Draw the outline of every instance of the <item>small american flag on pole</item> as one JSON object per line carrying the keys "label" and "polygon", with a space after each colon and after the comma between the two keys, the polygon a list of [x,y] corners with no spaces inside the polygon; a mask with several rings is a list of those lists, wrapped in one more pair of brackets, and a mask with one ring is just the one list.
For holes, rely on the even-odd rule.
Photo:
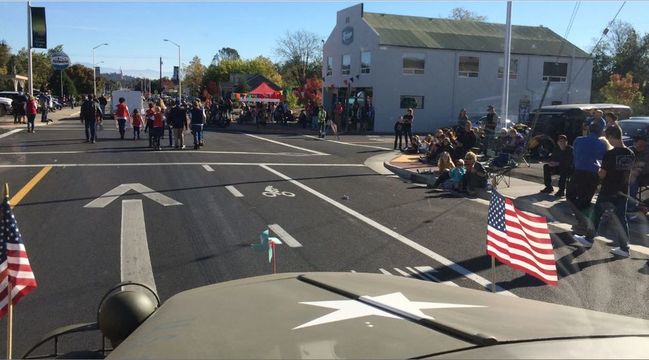
{"label": "small american flag on pole", "polygon": [[29,293],[37,286],[19,230],[18,225],[11,209],[8,196],[5,196],[0,207],[0,318],[7,313],[9,300],[8,291],[9,284],[11,284],[11,294],[12,304],[15,305],[21,298]]}
{"label": "small american flag on pole", "polygon": [[505,197],[494,190],[491,199],[488,211],[487,238],[487,254],[498,259],[503,263],[537,278],[549,285],[557,285],[558,281],[554,254],[546,218],[516,209],[511,199]]}

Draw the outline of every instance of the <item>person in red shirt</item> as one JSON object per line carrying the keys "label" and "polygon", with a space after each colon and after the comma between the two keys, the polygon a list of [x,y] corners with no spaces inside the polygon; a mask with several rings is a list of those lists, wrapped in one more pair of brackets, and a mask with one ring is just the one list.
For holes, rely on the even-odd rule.
{"label": "person in red shirt", "polygon": [[154,117],[152,125],[153,139],[153,146],[155,150],[162,150],[160,142],[162,136],[164,132],[164,116],[159,106],[156,106],[155,109]]}
{"label": "person in red shirt", "polygon": [[143,123],[143,121],[142,117],[139,112],[137,108],[133,110],[132,118],[132,122],[134,135],[133,136],[133,140],[139,140],[140,138],[140,130]]}
{"label": "person in red shirt", "polygon": [[28,122],[27,123],[27,132],[29,132],[33,133],[34,131],[34,123],[37,112],[37,105],[36,101],[34,97],[30,95],[26,104],[26,113]]}
{"label": "person in red shirt", "polygon": [[116,111],[114,115],[117,121],[120,135],[120,137],[123,141],[125,134],[126,123],[130,117],[129,110],[124,98],[120,97],[118,100],[118,103]]}

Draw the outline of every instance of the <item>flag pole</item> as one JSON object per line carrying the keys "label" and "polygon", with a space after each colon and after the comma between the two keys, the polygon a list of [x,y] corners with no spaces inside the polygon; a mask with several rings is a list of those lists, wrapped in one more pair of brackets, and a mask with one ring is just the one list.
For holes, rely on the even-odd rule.
{"label": "flag pole", "polygon": [[[7,322],[7,359],[12,359],[12,342],[13,320],[12,292],[11,281],[8,281],[8,285],[7,289],[8,293],[8,304],[7,315],[8,313]],[[7,201],[9,198],[9,188],[8,183],[4,183],[4,196]]]}
{"label": "flag pole", "polygon": [[270,242],[273,249],[273,274],[276,274],[276,248],[275,243],[271,241],[272,242]]}
{"label": "flag pole", "polygon": [[496,289],[495,288],[496,284],[495,273],[495,257],[493,256],[491,256],[491,262],[492,278],[491,289],[492,293],[495,293]]}

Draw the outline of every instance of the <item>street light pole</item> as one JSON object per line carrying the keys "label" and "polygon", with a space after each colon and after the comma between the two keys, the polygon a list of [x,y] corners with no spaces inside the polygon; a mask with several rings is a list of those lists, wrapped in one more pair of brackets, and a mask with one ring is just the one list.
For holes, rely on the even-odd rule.
{"label": "street light pole", "polygon": [[92,52],[93,72],[93,93],[96,98],[96,81],[95,54],[95,49],[96,49],[102,46],[108,45],[108,43],[103,43],[93,47]]}
{"label": "street light pole", "polygon": [[162,39],[166,42],[169,42],[177,46],[178,48],[178,94],[179,98],[177,99],[181,100],[182,98],[182,94],[181,75],[181,62],[180,49],[180,45],[168,39]]}

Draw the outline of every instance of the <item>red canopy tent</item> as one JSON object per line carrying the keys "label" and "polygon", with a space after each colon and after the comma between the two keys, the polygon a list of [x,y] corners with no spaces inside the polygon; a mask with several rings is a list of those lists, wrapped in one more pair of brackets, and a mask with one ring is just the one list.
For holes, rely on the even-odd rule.
{"label": "red canopy tent", "polygon": [[258,87],[253,90],[248,92],[250,94],[258,95],[266,97],[270,97],[276,93],[277,91],[271,88],[266,82],[262,82]]}

